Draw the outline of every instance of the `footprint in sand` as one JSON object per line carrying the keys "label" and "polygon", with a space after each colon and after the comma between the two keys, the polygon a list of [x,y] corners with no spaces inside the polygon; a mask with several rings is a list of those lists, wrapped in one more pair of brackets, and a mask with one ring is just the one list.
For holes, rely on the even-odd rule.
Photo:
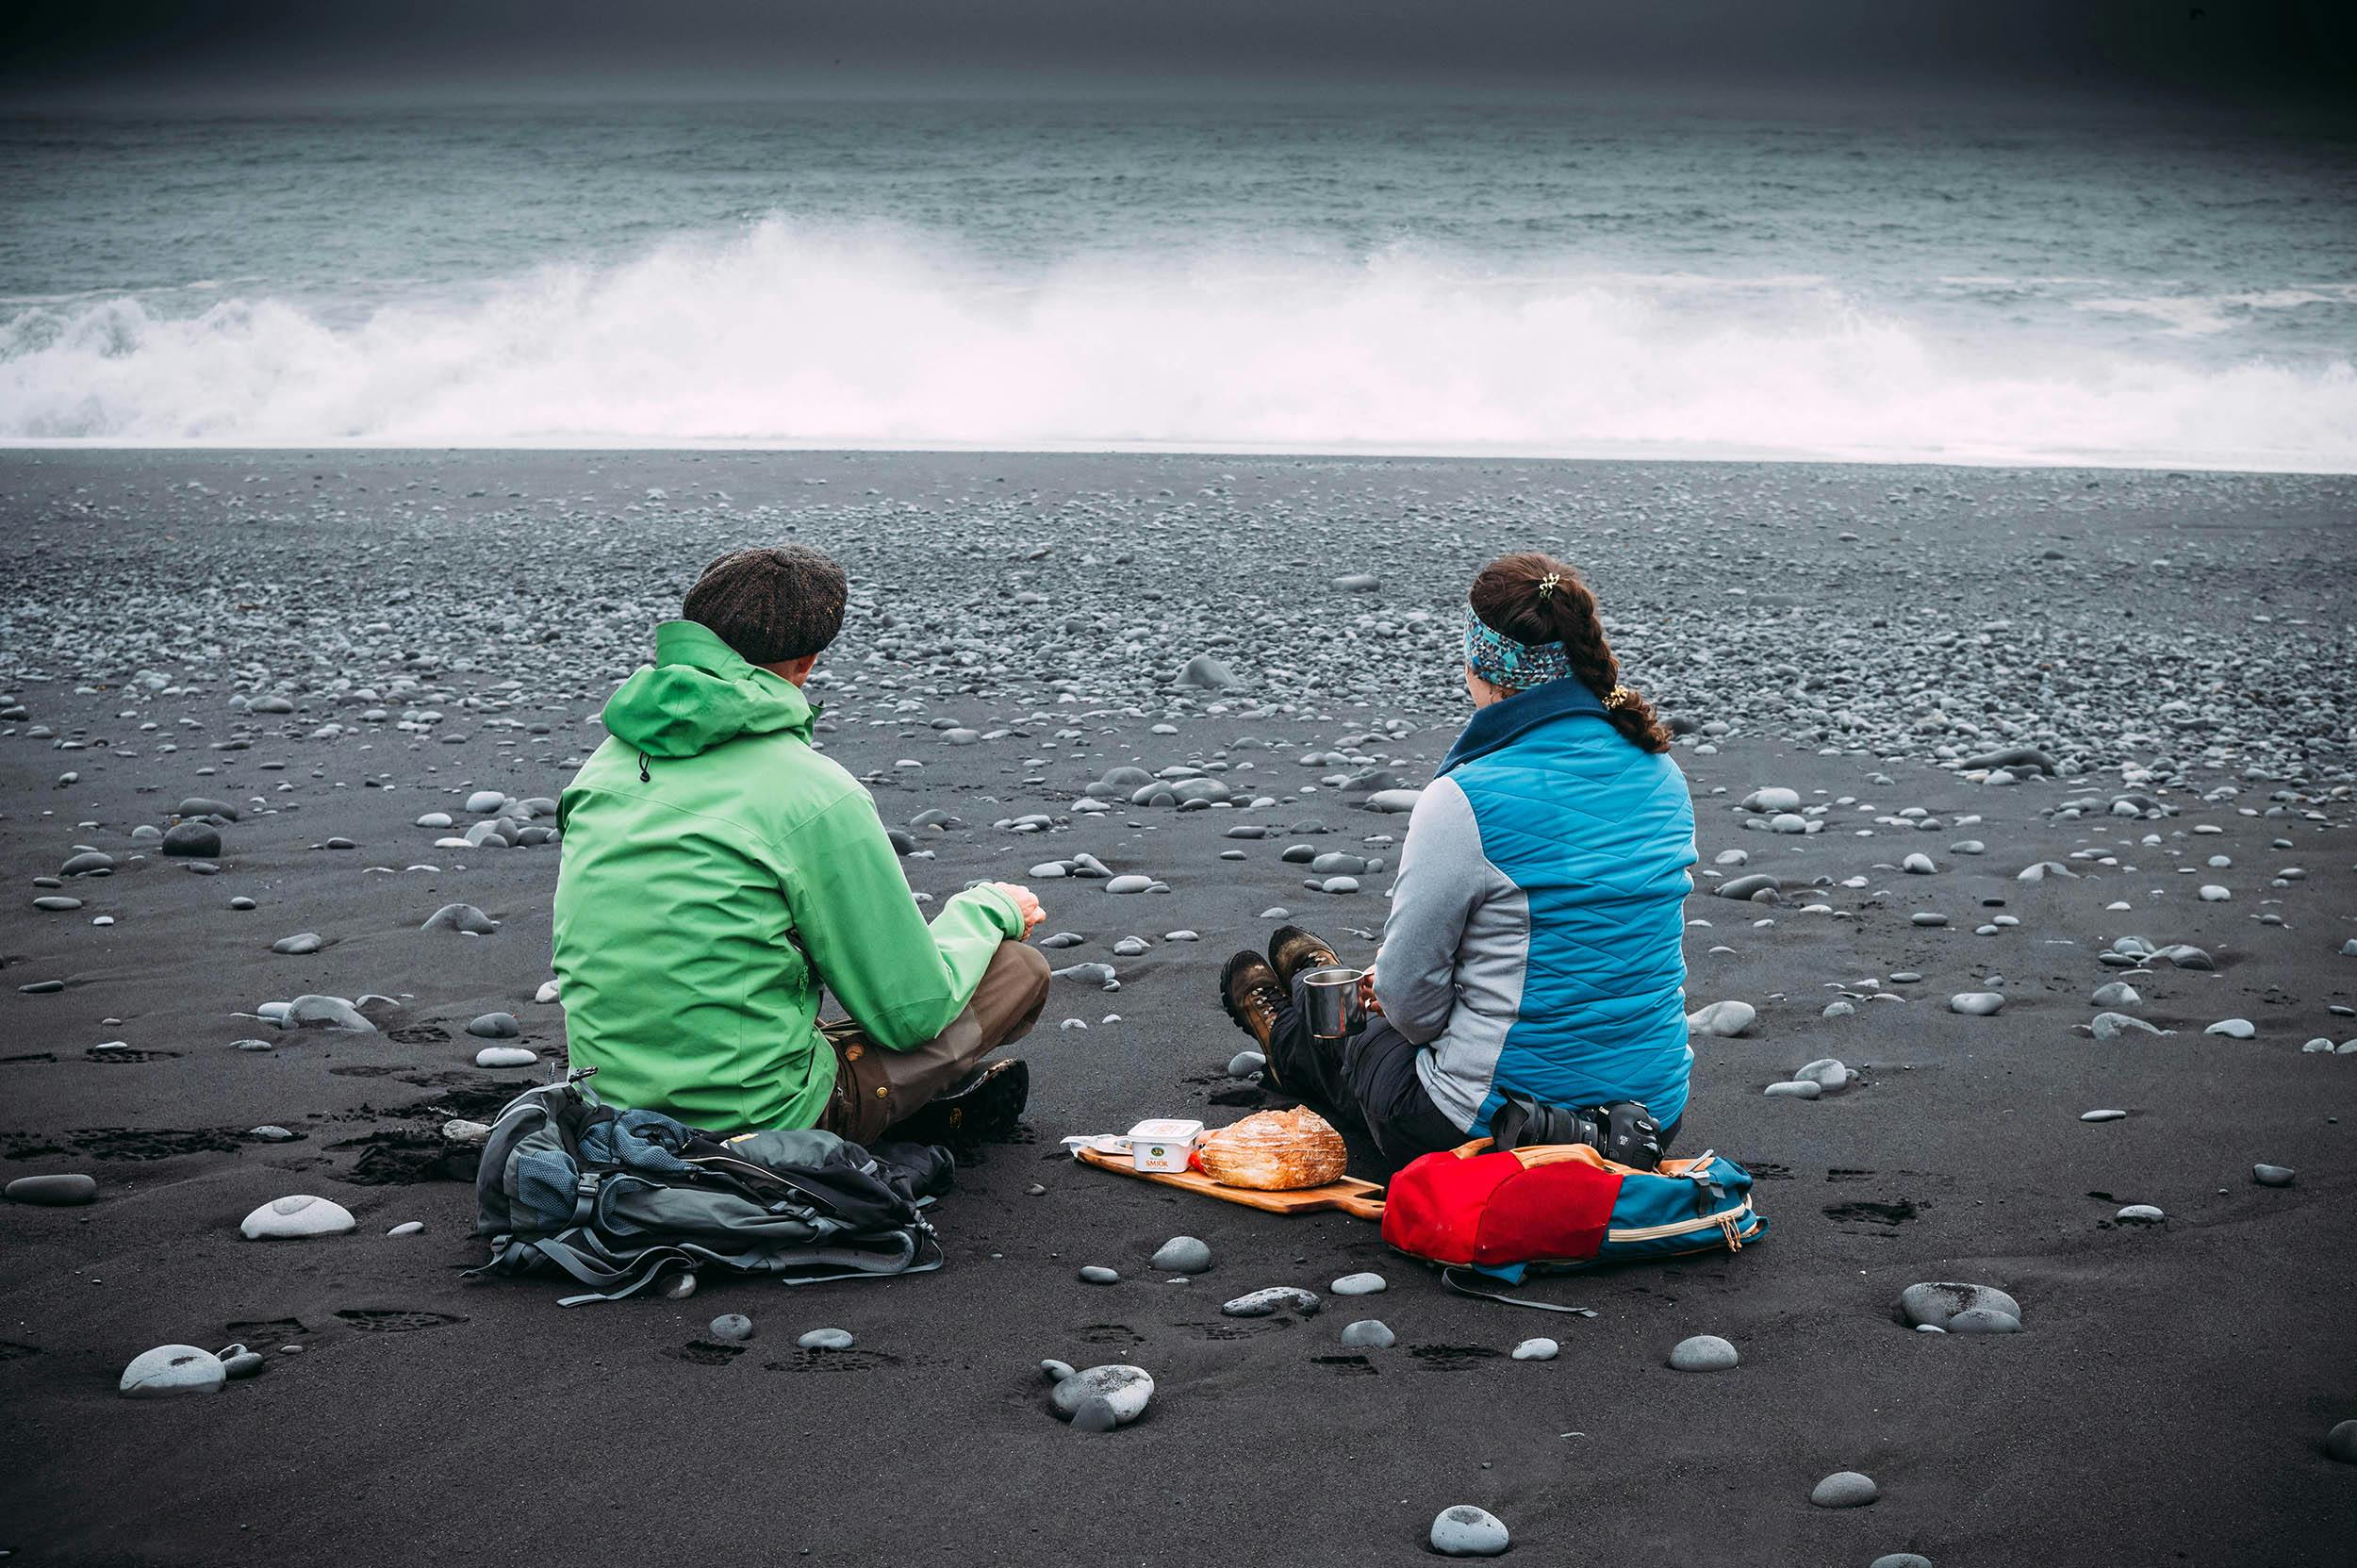
{"label": "footprint in sand", "polygon": [[376,1333],[410,1332],[470,1321],[466,1316],[428,1311],[393,1310],[345,1310],[337,1312],[335,1315],[355,1330]]}

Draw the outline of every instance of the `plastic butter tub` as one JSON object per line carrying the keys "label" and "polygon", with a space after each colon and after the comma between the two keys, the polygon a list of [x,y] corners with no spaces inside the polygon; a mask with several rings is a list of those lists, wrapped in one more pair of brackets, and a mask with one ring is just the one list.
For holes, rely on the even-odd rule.
{"label": "plastic butter tub", "polygon": [[1180,1172],[1186,1170],[1194,1146],[1205,1129],[1201,1120],[1176,1118],[1156,1118],[1139,1122],[1129,1130],[1128,1140],[1134,1167],[1140,1171]]}

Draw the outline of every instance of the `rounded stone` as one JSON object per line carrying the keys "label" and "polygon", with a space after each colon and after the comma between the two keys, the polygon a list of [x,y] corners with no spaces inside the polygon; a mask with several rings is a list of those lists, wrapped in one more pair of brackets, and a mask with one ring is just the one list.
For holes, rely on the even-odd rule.
{"label": "rounded stone", "polygon": [[821,1328],[805,1332],[797,1339],[798,1346],[804,1349],[822,1350],[843,1350],[852,1348],[857,1341],[851,1333],[839,1328]]}
{"label": "rounded stone", "polygon": [[1116,1270],[1100,1265],[1086,1265],[1079,1269],[1077,1278],[1081,1282],[1096,1285],[1109,1285],[1118,1282],[1120,1276]]}
{"label": "rounded stone", "polygon": [[1858,1075],[1838,1059],[1826,1058],[1809,1062],[1795,1072],[1794,1081],[1815,1082],[1826,1093],[1838,1093],[1854,1082]]}
{"label": "rounded stone", "polygon": [[2239,1040],[2248,1040],[2253,1038],[2256,1032],[2255,1026],[2249,1020],[2237,1017],[2221,1020],[2203,1030],[2205,1035],[2225,1037]]}
{"label": "rounded stone", "polygon": [[1764,1092],[1768,1097],[1784,1098],[1794,1098],[1813,1100],[1821,1098],[1823,1093],[1823,1086],[1818,1082],[1802,1081],[1779,1082],[1768,1085]]}
{"label": "rounded stone", "polygon": [[1739,1358],[1736,1347],[1723,1338],[1712,1335],[1696,1335],[1680,1342],[1671,1353],[1669,1363],[1673,1369],[1685,1372],[1713,1372],[1732,1369],[1739,1364]]}
{"label": "rounded stone", "polygon": [[1959,1335],[2017,1333],[2021,1331],[2021,1325],[2017,1315],[1993,1308],[1970,1308],[1951,1317],[1944,1326],[1947,1332]]}
{"label": "rounded stone", "polygon": [[1151,878],[1135,874],[1126,874],[1110,879],[1105,884],[1105,890],[1110,894],[1129,895],[1144,893],[1153,885]]}
{"label": "rounded stone", "polygon": [[1205,1242],[1193,1236],[1179,1235],[1167,1240],[1152,1256],[1151,1263],[1154,1268],[1166,1273],[1194,1274],[1202,1272],[1211,1267],[1212,1258],[1211,1249]]}
{"label": "rounded stone", "polygon": [[1830,1509],[1854,1508],[1870,1505],[1878,1499],[1879,1492],[1871,1478],[1858,1472],[1844,1471],[1833,1473],[1821,1479],[1811,1492],[1809,1500],[1813,1506]]}
{"label": "rounded stone", "polygon": [[1282,1311],[1290,1310],[1304,1317],[1315,1315],[1322,1306],[1322,1298],[1312,1292],[1298,1287],[1277,1286],[1253,1292],[1224,1303],[1220,1310],[1224,1315],[1235,1317],[1257,1317],[1273,1315]]}
{"label": "rounded stone", "polygon": [[1238,1053],[1230,1059],[1226,1070],[1230,1078],[1243,1079],[1262,1070],[1266,1065],[1263,1053],[1254,1050],[1245,1050]]}
{"label": "rounded stone", "polygon": [[1127,1425],[1144,1412],[1155,1390],[1154,1378],[1144,1369],[1133,1365],[1118,1363],[1095,1366],[1059,1380],[1051,1392],[1051,1401],[1057,1413],[1066,1420],[1072,1419],[1083,1404],[1098,1399],[1111,1406],[1118,1425]]}
{"label": "rounded stone", "polygon": [[1982,1016],[1993,1015],[2002,1010],[2006,999],[2001,992],[1968,992],[1953,996],[1950,1000],[1950,1010],[1960,1015]]}
{"label": "rounded stone", "polygon": [[1756,1009],[1749,1003],[1739,1000],[1726,1000],[1708,1004],[1687,1016],[1689,1032],[1720,1037],[1739,1036],[1752,1027],[1757,1016]]}
{"label": "rounded stone", "polygon": [[2296,1172],[2293,1168],[2261,1163],[2252,1166],[2253,1180],[2259,1184],[2271,1187],[2287,1187],[2293,1184],[2296,1179]]}
{"label": "rounded stone", "polygon": [[2336,1424],[2329,1432],[2325,1441],[2325,1449],[2328,1457],[2340,1462],[2357,1464],[2357,1419],[2349,1419]]}
{"label": "rounded stone", "polygon": [[1967,1282],[1922,1282],[1906,1287],[1898,1303],[1903,1319],[1910,1326],[1945,1328],[1955,1316],[1970,1311],[1989,1311],[2003,1313],[2019,1322],[2022,1309],[2010,1295],[1995,1287]]}
{"label": "rounded stone", "polygon": [[1519,1361],[1550,1361],[1557,1358],[1560,1347],[1555,1340],[1542,1337],[1535,1337],[1522,1342],[1515,1346],[1511,1353],[1512,1359]]}
{"label": "rounded stone", "polygon": [[240,1380],[256,1375],[264,1369],[264,1357],[239,1345],[233,1345],[217,1353],[226,1378],[231,1380]]}
{"label": "rounded stone", "polygon": [[185,820],[175,824],[163,834],[160,851],[167,856],[206,859],[216,858],[222,853],[223,842],[220,832],[206,821]]}
{"label": "rounded stone", "polygon": [[413,1220],[397,1225],[387,1230],[386,1235],[391,1238],[404,1237],[421,1233],[424,1229],[423,1222]]}
{"label": "rounded stone", "polygon": [[1473,1505],[1458,1505],[1442,1510],[1432,1522],[1428,1543],[1435,1552],[1451,1557],[1489,1557],[1501,1555],[1508,1550],[1511,1540],[1506,1525],[1487,1510]]}
{"label": "rounded stone", "polygon": [[749,1316],[739,1313],[727,1313],[717,1316],[708,1324],[708,1333],[714,1340],[731,1343],[740,1343],[750,1339],[755,1331],[753,1322]]}
{"label": "rounded stone", "polygon": [[362,1033],[376,1033],[376,1026],[345,999],[319,994],[307,994],[295,998],[288,1006],[284,1019],[288,1026],[299,1029],[322,1029]]}
{"label": "rounded stone", "polygon": [[511,1046],[488,1046],[477,1050],[474,1059],[476,1066],[486,1068],[507,1068],[533,1065],[539,1060],[536,1051],[529,1048]]}
{"label": "rounded stone", "polygon": [[213,1352],[184,1345],[166,1345],[145,1351],[128,1362],[119,1380],[119,1393],[125,1397],[144,1398],[220,1392],[228,1377],[223,1362]]}
{"label": "rounded stone", "polygon": [[57,1173],[23,1177],[9,1181],[5,1188],[6,1198],[16,1202],[43,1206],[77,1206],[95,1201],[98,1190],[94,1178],[82,1173]]}
{"label": "rounded stone", "polygon": [[504,1012],[492,1012],[474,1017],[467,1027],[467,1032],[478,1038],[496,1039],[513,1039],[521,1035],[520,1025],[511,1014]]}
{"label": "rounded stone", "polygon": [[240,1224],[241,1233],[248,1239],[289,1239],[350,1232],[357,1225],[353,1213],[338,1203],[310,1195],[291,1195],[275,1199],[251,1212]]}
{"label": "rounded stone", "polygon": [[1333,1280],[1331,1288],[1336,1295],[1349,1296],[1362,1296],[1381,1293],[1387,1289],[1387,1281],[1382,1276],[1369,1272],[1360,1272],[1348,1275]]}
{"label": "rounded stone", "polygon": [[1344,1328],[1340,1337],[1342,1345],[1355,1348],[1389,1348],[1396,1342],[1394,1332],[1379,1320],[1367,1319],[1353,1322]]}
{"label": "rounded stone", "polygon": [[1083,1400],[1073,1411],[1069,1424],[1074,1431],[1091,1433],[1112,1432],[1121,1425],[1118,1410],[1110,1399],[1099,1396]]}
{"label": "rounded stone", "polygon": [[2166,1213],[2156,1206],[2148,1204],[2132,1204],[2123,1207],[2117,1212],[2115,1218],[2118,1223],[2142,1225],[2162,1223],[2166,1218]]}
{"label": "rounded stone", "polygon": [[2126,1118],[2128,1113],[2123,1110],[2104,1108],[2087,1111],[2082,1114],[2080,1119],[2086,1123],[2099,1123],[2114,1121]]}

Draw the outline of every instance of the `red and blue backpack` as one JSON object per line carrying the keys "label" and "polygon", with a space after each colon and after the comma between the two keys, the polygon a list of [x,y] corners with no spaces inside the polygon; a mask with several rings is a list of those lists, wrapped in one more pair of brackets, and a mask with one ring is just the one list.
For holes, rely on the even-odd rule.
{"label": "red and blue backpack", "polygon": [[1381,1232],[1387,1246],[1421,1259],[1518,1284],[1531,1269],[1560,1270],[1724,1250],[1733,1253],[1765,1235],[1769,1221],[1751,1207],[1752,1176],[1739,1164],[1709,1151],[1691,1159],[1667,1159],[1653,1172],[1619,1164],[1583,1145],[1543,1145],[1498,1151],[1485,1139],[1415,1160],[1394,1177],[1386,1192]]}

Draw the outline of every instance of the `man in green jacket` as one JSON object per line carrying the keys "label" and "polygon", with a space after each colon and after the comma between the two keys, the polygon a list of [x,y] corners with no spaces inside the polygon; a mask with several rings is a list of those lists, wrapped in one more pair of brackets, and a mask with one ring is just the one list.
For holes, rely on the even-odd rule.
{"label": "man in green jacket", "polygon": [[[794,546],[737,551],[710,564],[686,597],[683,618],[658,626],[654,662],[624,681],[602,711],[609,735],[564,792],[552,946],[574,1067],[598,1069],[592,1088],[609,1106],[655,1109],[716,1131],[820,1127],[864,1146],[915,1114],[899,1134],[924,1141],[1014,1119],[1029,1084],[1023,1063],[981,1059],[1030,1029],[1046,1002],[1050,966],[1024,941],[1043,916],[1037,899],[1016,883],[980,884],[949,898],[929,926],[921,916],[870,796],[842,767],[812,749],[813,706],[801,687],[842,622],[848,586],[840,567],[816,550]],[[818,1021],[822,984],[849,1015],[841,1022]]]}

